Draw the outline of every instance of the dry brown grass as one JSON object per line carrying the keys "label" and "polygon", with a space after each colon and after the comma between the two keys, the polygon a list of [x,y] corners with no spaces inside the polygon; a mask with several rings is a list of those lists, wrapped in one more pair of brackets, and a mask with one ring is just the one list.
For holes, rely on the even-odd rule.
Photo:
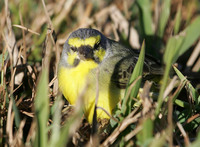
{"label": "dry brown grass", "polygon": [[[119,40],[130,47],[137,49],[141,47],[142,38],[139,23],[139,19],[133,5],[134,1],[128,0],[102,1],[88,0],[84,1],[74,0],[50,0],[46,1],[42,0],[31,1],[25,0],[5,0],[0,2],[0,49],[1,59],[0,64],[1,74],[0,97],[0,144],[3,146],[29,146],[33,145],[36,133],[36,126],[34,104],[40,74],[43,69],[48,69],[49,82],[48,87],[49,91],[48,95],[50,102],[49,106],[52,107],[58,95],[60,95],[58,88],[57,73],[62,47],[70,33],[78,28],[87,27],[98,29],[106,36],[119,42]],[[90,137],[91,130],[91,126],[84,120],[76,124],[71,132],[72,137],[70,138],[69,145],[81,146],[86,144],[89,146],[95,145],[108,146],[115,143],[121,137],[121,133],[131,128],[133,124],[136,125],[135,130],[124,135],[123,141],[128,143],[123,145],[136,145],[136,136],[143,128],[144,122],[149,119],[155,121],[155,108],[157,103],[150,100],[149,97],[151,83],[146,83],[144,87],[144,91],[141,96],[143,103],[129,115],[113,130],[107,134],[102,133],[97,137]],[[164,97],[169,96],[168,103],[162,107],[163,114],[158,115],[159,121],[155,123],[154,134],[154,140],[151,145],[155,145],[158,139],[163,139],[167,140],[169,146],[178,145],[189,145],[191,141],[195,140],[197,135],[198,127],[191,131],[185,131],[183,126],[190,123],[199,117],[199,111],[192,113],[190,117],[187,117],[185,123],[180,123],[173,120],[174,104],[173,98],[185,84],[179,82],[178,88],[174,91],[174,86],[178,81],[175,76],[164,92]],[[180,28],[184,28],[199,12],[200,2],[192,1],[189,5],[188,1],[176,0],[171,2],[171,15],[162,40],[165,44],[172,33],[177,7],[182,7],[182,19]],[[195,82],[196,88],[199,89],[199,78],[196,73],[190,73],[199,71],[200,67],[200,60],[199,56],[200,48],[200,39],[193,45],[189,51],[190,56],[186,55],[180,58],[177,64],[183,67],[182,70],[189,74]],[[60,123],[63,125],[68,119],[73,110],[63,98],[59,106],[62,111],[61,115],[62,119]],[[153,0],[151,5],[154,21],[154,27],[156,30],[158,20],[159,10],[157,0]],[[183,93],[182,97],[193,107],[193,102],[190,93],[186,97]],[[52,112],[48,122],[48,126],[53,125]],[[51,131],[49,131],[49,136],[51,135]],[[181,142],[183,138],[185,143]],[[158,122],[163,125],[159,126]],[[177,131],[173,133],[173,129]],[[18,111],[19,116],[16,116]]]}

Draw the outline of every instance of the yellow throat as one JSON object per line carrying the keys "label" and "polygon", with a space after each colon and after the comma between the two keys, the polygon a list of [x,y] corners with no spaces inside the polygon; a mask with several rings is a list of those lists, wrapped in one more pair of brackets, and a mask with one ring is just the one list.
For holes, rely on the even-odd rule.
{"label": "yellow throat", "polygon": [[[94,77],[92,77],[88,76],[90,71],[98,66],[98,64],[93,61],[81,61],[77,67],[73,68],[60,67],[59,70],[58,75],[59,87],[61,91],[70,104],[75,105],[78,99],[79,95],[83,90],[85,87],[87,82],[89,81],[89,82],[84,93],[84,113],[87,120],[91,123],[92,123],[94,110],[96,93],[96,83],[94,82],[95,78],[95,74]],[[108,92],[104,90],[99,92],[99,97],[98,106],[100,106],[107,110],[111,115],[113,108],[116,104],[118,100],[113,100],[113,104],[109,104],[112,103],[108,99],[110,96]],[[103,111],[99,109],[97,111],[97,118],[109,118],[109,116]]]}

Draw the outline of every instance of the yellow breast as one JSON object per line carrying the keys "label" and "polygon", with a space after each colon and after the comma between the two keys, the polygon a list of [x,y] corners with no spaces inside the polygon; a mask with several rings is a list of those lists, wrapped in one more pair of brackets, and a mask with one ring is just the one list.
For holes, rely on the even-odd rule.
{"label": "yellow breast", "polygon": [[73,105],[75,104],[77,99],[79,95],[79,94],[84,87],[85,86],[88,73],[91,69],[93,69],[97,67],[97,65],[95,62],[91,61],[86,61],[82,62],[82,60],[77,67],[68,68],[64,67],[60,67],[59,70],[58,75],[59,87],[61,91],[65,97],[69,102],[69,103]]}
{"label": "yellow breast", "polygon": [[[99,65],[93,61],[81,61],[76,67],[68,68],[64,67],[60,67],[59,70],[58,75],[59,87],[61,91],[70,104],[74,105],[76,102],[79,95],[85,87],[86,82],[88,84],[87,89],[84,94],[84,113],[87,119],[90,123],[92,122],[95,103],[96,91],[96,76],[94,73],[93,75],[89,74],[93,68],[94,69],[95,68]],[[120,96],[119,95],[119,89],[117,89],[110,84],[110,78],[108,75],[104,75],[99,79],[102,81],[104,78],[104,81],[99,83],[99,96],[98,103],[97,105],[104,108],[107,112],[111,114],[113,109],[116,105],[119,100]],[[97,118],[109,118],[109,116],[103,111],[99,109],[97,111]]]}

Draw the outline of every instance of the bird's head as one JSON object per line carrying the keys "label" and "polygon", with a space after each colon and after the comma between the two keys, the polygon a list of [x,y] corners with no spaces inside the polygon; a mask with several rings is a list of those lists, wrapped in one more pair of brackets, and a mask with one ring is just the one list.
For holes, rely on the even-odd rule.
{"label": "bird's head", "polygon": [[106,55],[106,49],[108,40],[103,34],[98,31],[94,29],[82,28],[83,29],[79,29],[71,33],[64,46],[61,59],[63,62],[67,63],[68,66],[76,66],[78,65],[80,61],[87,61],[91,60],[97,63],[97,64],[101,63],[104,58]]}

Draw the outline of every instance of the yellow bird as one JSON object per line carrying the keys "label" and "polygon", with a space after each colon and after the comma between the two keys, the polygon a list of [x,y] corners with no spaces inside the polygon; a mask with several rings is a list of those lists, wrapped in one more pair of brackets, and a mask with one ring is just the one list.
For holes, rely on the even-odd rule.
{"label": "yellow bird", "polygon": [[[83,97],[84,105],[83,103],[84,112],[86,119],[92,124],[95,104],[95,99],[97,91],[99,92],[98,101],[97,106],[103,108],[110,114],[112,114],[112,110],[114,109],[121,98],[123,98],[124,91],[137,61],[139,53],[131,49],[127,48],[115,41],[111,40],[106,37],[101,33],[95,29],[81,28],[71,33],[64,45],[59,65],[58,75],[59,87],[61,91],[70,104],[74,105],[78,99],[80,94],[87,85],[86,91],[84,91]],[[150,75],[159,74],[161,70],[157,62],[150,58],[146,58],[145,61],[143,70],[145,75],[150,74]],[[97,119],[109,119],[109,117],[102,109],[97,109]],[[97,68],[100,73],[97,74]],[[98,74],[98,83],[97,80],[97,76]],[[98,84],[98,91],[97,88],[97,82]]]}

